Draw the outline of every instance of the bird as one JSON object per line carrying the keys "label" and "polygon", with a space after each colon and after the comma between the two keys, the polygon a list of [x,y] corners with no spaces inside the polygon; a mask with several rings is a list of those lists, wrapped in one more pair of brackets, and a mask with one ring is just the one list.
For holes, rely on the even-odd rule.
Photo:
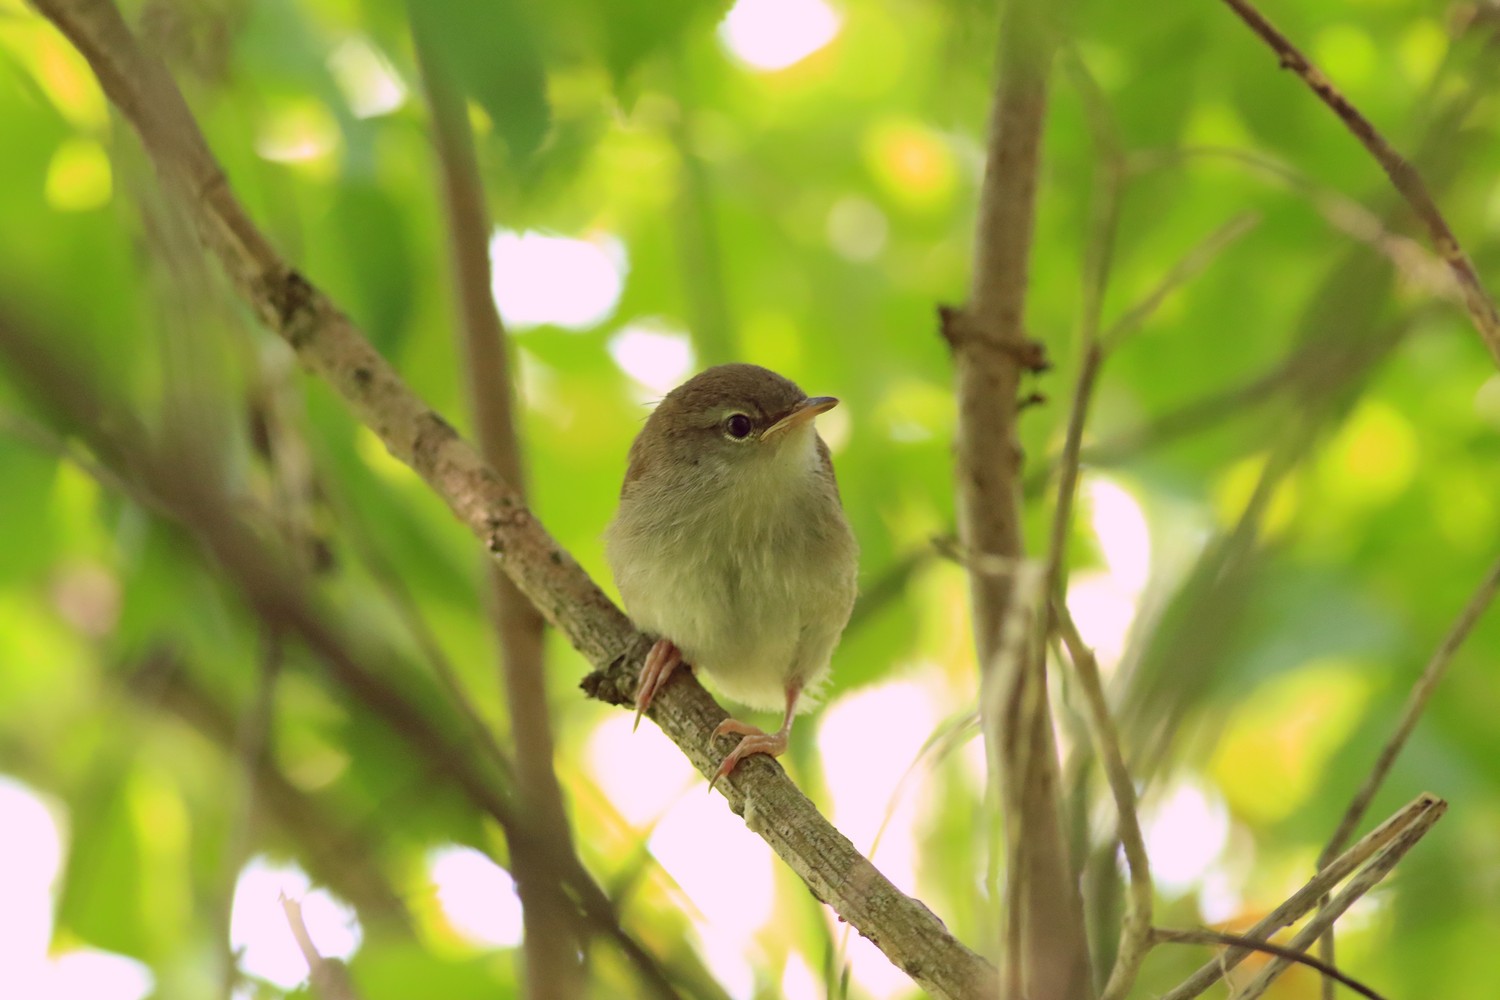
{"label": "bird", "polygon": [[656,639],[644,662],[636,695],[636,723],[682,663],[694,665],[724,695],[753,709],[784,711],[781,728],[769,733],[731,717],[723,721],[710,737],[741,736],[710,782],[710,789],[748,755],[784,753],[795,714],[810,705],[851,614],[857,591],[859,547],[844,513],[829,449],[814,427],[814,418],[839,404],[833,396],[808,397],[792,380],[752,363],[711,366],[675,388],[659,402],[631,446],[617,513],[605,531],[606,557],[627,612],[637,627]]}

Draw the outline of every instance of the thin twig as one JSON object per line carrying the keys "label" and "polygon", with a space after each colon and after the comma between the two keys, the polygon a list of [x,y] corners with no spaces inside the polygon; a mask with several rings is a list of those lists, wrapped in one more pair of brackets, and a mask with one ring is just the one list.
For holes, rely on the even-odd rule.
{"label": "thin twig", "polygon": [[282,893],[280,902],[292,933],[304,958],[309,966],[312,991],[323,1000],[359,1000],[343,962],[325,959],[318,952],[304,921],[300,903]]}
{"label": "thin twig", "polygon": [[[410,10],[415,47],[433,122],[458,315],[458,339],[479,450],[486,462],[525,500],[526,479],[518,430],[506,331],[491,291],[490,226],[466,102],[433,49],[419,9]],[[554,743],[546,689],[543,618],[493,561],[486,566],[490,617],[501,651],[499,670],[506,690],[519,791],[540,832],[556,843],[571,848],[572,836],[553,764]],[[573,922],[558,896],[529,877],[534,867],[521,849],[513,865],[524,913],[525,996],[533,1000],[566,1000],[582,991],[583,974]]]}
{"label": "thin twig", "polygon": [[[1051,603],[1064,587],[1061,568],[1064,563],[1079,475],[1083,433],[1104,353],[1100,340],[1103,303],[1111,271],[1125,178],[1124,155],[1102,94],[1080,60],[1075,57],[1068,61],[1088,109],[1102,177],[1095,185],[1089,240],[1085,249],[1079,326],[1081,361],[1075,384],[1061,460],[1058,493],[1052,523],[1044,588],[1045,599]],[[1049,618],[1046,614],[1039,616],[1038,647],[1044,646]]]}
{"label": "thin twig", "polygon": [[[1447,809],[1447,803],[1439,800],[1425,810],[1365,867],[1351,878],[1348,885],[1310,919],[1289,942],[1289,947],[1298,952],[1306,952],[1323,933],[1355,902],[1376,886],[1395,866],[1412,846],[1426,834]],[[1289,964],[1284,958],[1275,958],[1265,966],[1237,996],[1237,1000],[1257,1000]]]}
{"label": "thin twig", "polygon": [[1464,305],[1463,290],[1444,261],[1418,241],[1393,231],[1376,213],[1351,197],[1321,183],[1287,163],[1259,151],[1217,146],[1188,146],[1142,153],[1136,158],[1132,170],[1139,172],[1194,158],[1213,158],[1247,168],[1256,175],[1272,178],[1304,197],[1332,228],[1365,244],[1385,256],[1410,285],[1454,304]]}
{"label": "thin twig", "polygon": [[1195,930],[1152,928],[1149,933],[1154,943],[1179,943],[1209,945],[1229,945],[1277,956],[1288,961],[1305,965],[1346,986],[1370,1000],[1384,1000],[1377,992],[1342,972],[1332,965],[1299,951],[1268,941],[1237,934],[1207,930]]}
{"label": "thin twig", "polygon": [[[1103,1000],[1120,1000],[1128,994],[1149,948],[1154,889],[1135,805],[1134,784],[1121,754],[1118,732],[1108,708],[1095,659],[1082,640],[1067,611],[1061,576],[1079,476],[1083,432],[1090,402],[1106,350],[1143,324],[1170,293],[1196,275],[1231,242],[1250,230],[1258,219],[1244,214],[1209,236],[1177,264],[1149,295],[1114,324],[1103,342],[1098,338],[1097,308],[1102,299],[1108,255],[1101,250],[1091,280],[1086,281],[1083,358],[1074,393],[1065,445],[1059,463],[1058,498],[1053,522],[1046,586],[1047,595],[1078,674],[1085,695],[1096,751],[1100,756],[1120,815],[1119,831],[1130,869],[1130,889],[1115,962],[1103,993]],[[1111,243],[1121,173],[1114,172],[1102,196],[1099,242]]]}
{"label": "thin twig", "polygon": [[1444,676],[1455,655],[1493,600],[1500,585],[1500,559],[1490,568],[1433,654],[1409,694],[1398,725],[1382,749],[1375,763],[1319,857],[1318,864],[1321,868],[1342,848],[1361,820],[1421,716],[1433,692]]}
{"label": "thin twig", "polygon": [[1100,1000],[1121,1000],[1128,995],[1151,944],[1154,892],[1148,857],[1138,815],[1135,787],[1121,750],[1118,731],[1108,706],[1095,656],[1085,643],[1063,599],[1054,598],[1053,611],[1082,689],[1090,718],[1090,731],[1116,805],[1120,839],[1130,871],[1129,894],[1115,963]]}
{"label": "thin twig", "polygon": [[[1263,940],[1295,922],[1318,905],[1319,899],[1378,854],[1397,843],[1412,830],[1419,829],[1418,838],[1446,811],[1446,802],[1429,793],[1423,793],[1353,845],[1246,932],[1247,937]],[[1242,961],[1250,952],[1245,948],[1231,947],[1220,956],[1204,965],[1185,981],[1163,996],[1160,1000],[1189,1000],[1201,994]]]}
{"label": "thin twig", "polygon": [[[395,457],[412,468],[495,556],[507,573],[552,624],[599,670],[584,681],[589,694],[613,704],[629,703],[649,642],[536,520],[515,493],[445,421],[411,390],[341,309],[279,255],[240,205],[161,60],[143,54],[116,7],[107,0],[37,0],[36,5],[84,55],[110,99],[140,136],[169,195],[186,204],[209,251],[218,258],[234,289],[267,327],[294,348],[302,362],[341,395],[357,419],[373,430]],[[956,939],[925,905],[899,891],[824,818],[774,761],[759,755],[746,761],[719,786],[733,809],[743,815],[753,799],[754,828],[823,901],[873,941],[923,988],[940,997],[986,996],[993,991],[995,969]],[[703,775],[719,767],[709,736],[727,714],[688,674],[658,696],[649,713]],[[487,784],[465,789],[508,811]],[[448,763],[468,771],[472,759]],[[376,706],[407,713],[407,705]]]}
{"label": "thin twig", "polygon": [[1276,54],[1282,67],[1294,71],[1334,113],[1376,159],[1402,197],[1407,201],[1427,229],[1436,251],[1452,271],[1463,292],[1465,305],[1476,328],[1495,361],[1500,365],[1500,315],[1465,253],[1430,194],[1420,174],[1413,165],[1400,155],[1375,128],[1316,67],[1247,0],[1223,0]]}
{"label": "thin twig", "polygon": [[[1067,61],[1088,113],[1098,161],[1089,237],[1085,247],[1079,328],[1080,362],[1070,407],[1042,589],[1043,612],[1037,615],[1033,644],[1039,661],[1044,661],[1050,633],[1055,626],[1077,638],[1066,612],[1064,568],[1080,474],[1083,435],[1105,353],[1100,337],[1104,300],[1110,278],[1126,176],[1124,152],[1107,101],[1082,61],[1075,56]],[[1131,875],[1131,894],[1114,961],[1103,996],[1105,1000],[1119,1000],[1128,992],[1148,949],[1154,891],[1135,813],[1133,787],[1119,751],[1118,736],[1106,705],[1095,662],[1082,647],[1081,638],[1072,658],[1087,695],[1089,730],[1102,759],[1118,805]]]}
{"label": "thin twig", "polygon": [[[1437,685],[1441,681],[1454,657],[1494,598],[1500,586],[1500,559],[1491,567],[1431,657],[1408,696],[1400,721],[1382,749],[1375,763],[1351,801],[1338,826],[1319,856],[1318,864],[1321,868],[1342,848],[1363,817],[1415,727]],[[1334,936],[1332,927],[1319,942],[1324,959],[1331,962],[1334,949]]]}
{"label": "thin twig", "polygon": [[1151,291],[1113,323],[1101,339],[1106,351],[1113,351],[1122,340],[1143,326],[1169,296],[1199,274],[1229,246],[1255,228],[1261,219],[1257,212],[1245,212],[1233,218],[1192,248],[1161,280]]}

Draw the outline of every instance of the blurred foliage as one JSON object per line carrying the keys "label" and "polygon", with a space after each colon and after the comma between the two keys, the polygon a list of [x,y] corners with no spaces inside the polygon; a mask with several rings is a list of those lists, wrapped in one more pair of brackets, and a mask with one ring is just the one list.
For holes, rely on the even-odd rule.
{"label": "blurred foliage", "polygon": [[[938,692],[937,719],[971,712],[976,684],[961,572],[932,546],[952,527],[950,370],[933,307],[964,299],[992,70],[994,11],[971,0],[845,0],[833,42],[784,70],[758,71],[734,59],[717,32],[726,4],[281,2],[145,0],[126,9],[149,47],[166,56],[239,195],[285,253],[347,309],[422,395],[464,427],[437,181],[407,18],[414,17],[470,97],[493,218],[500,227],[588,238],[628,264],[619,301],[597,324],[514,329],[535,510],[595,577],[628,446],[653,395],[616,362],[627,327],[686,336],[701,364],[734,358],[762,363],[845,402],[825,425],[863,555],[864,604],[837,657],[829,700],[899,678]],[[1026,453],[1039,469],[1059,446],[1068,411],[1082,270],[1101,184],[1096,92],[1129,164],[1104,311],[1106,325],[1141,299],[1209,232],[1248,211],[1260,222],[1168,300],[1108,360],[1093,411],[1089,481],[1115,483],[1143,510],[1151,540],[1149,585],[1124,599],[1137,617],[1114,682],[1148,805],[1174,788],[1197,788],[1228,817],[1227,846],[1208,877],[1162,892],[1160,923],[1249,922],[1300,883],[1395,721],[1411,682],[1500,547],[1500,378],[1440,279],[1392,260],[1328,206],[1335,191],[1421,241],[1372,160],[1222,6],[1197,0],[1136,5],[1076,0],[1059,13],[1067,39],[1051,100],[1027,315],[1057,367],[1027,385],[1049,397],[1022,418]],[[254,852],[295,861],[358,910],[367,940],[350,964],[365,997],[514,995],[514,956],[465,943],[434,904],[423,861],[435,845],[465,842],[505,860],[503,844],[470,803],[294,643],[281,646],[192,535],[158,516],[88,431],[61,420],[26,373],[0,372],[0,768],[53,799],[67,835],[52,946],[112,949],[151,967],[160,997],[210,996],[220,980],[234,871]],[[454,733],[462,723],[431,681],[434,655],[448,659],[483,717],[506,731],[482,596],[481,554],[436,500],[233,302],[76,52],[18,0],[0,2],[0,214],[3,296],[50,331],[65,381],[96,386],[154,445],[194,459],[186,474],[220,490],[311,579],[329,624]],[[1500,736],[1500,619],[1470,638],[1363,828],[1426,788],[1454,806],[1341,938],[1340,964],[1392,996],[1485,997],[1500,976]],[[1412,152],[1481,273],[1500,286],[1500,110],[1493,6],[1384,0],[1343,6],[1278,4],[1271,13],[1400,149]],[[687,984],[702,983],[700,918],[650,856],[585,752],[597,727],[617,714],[580,696],[581,658],[553,640],[549,670],[563,778],[586,863],[622,901],[623,922]],[[916,768],[915,892],[979,948],[993,931],[980,786],[964,753],[933,754]],[[789,960],[836,984],[843,945],[799,887],[777,872],[774,920],[749,945],[756,996],[779,996]],[[1075,582],[1119,573],[1085,506],[1070,551]],[[1149,959],[1138,994],[1158,995],[1206,956],[1174,948]],[[812,724],[799,727],[789,766],[815,799],[826,800]],[[631,972],[601,943],[593,968],[599,996],[631,995]],[[1080,839],[1104,835],[1105,797],[1096,779],[1081,791]],[[1033,476],[1030,536],[1040,546],[1051,504]],[[1100,637],[1099,605],[1079,603],[1080,625]],[[1311,975],[1276,995],[1315,996]],[[1244,518],[1258,481],[1270,503]]]}

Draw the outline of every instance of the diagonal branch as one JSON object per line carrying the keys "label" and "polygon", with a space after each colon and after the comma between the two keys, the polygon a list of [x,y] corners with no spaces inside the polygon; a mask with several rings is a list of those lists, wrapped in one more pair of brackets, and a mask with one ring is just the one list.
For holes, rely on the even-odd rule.
{"label": "diagonal branch", "polygon": [[1409,695],[1396,729],[1392,734],[1319,858],[1319,867],[1325,866],[1342,848],[1363,817],[1380,786],[1415,727],[1431,696],[1455,655],[1500,590],[1500,561],[1496,561],[1490,568],[1431,657]]}
{"label": "diagonal branch", "polygon": [[[1320,871],[1307,883],[1244,934],[1248,938],[1265,940],[1318,906],[1319,899],[1373,858],[1384,858],[1392,865],[1446,812],[1446,801],[1425,792],[1368,834]],[[1190,977],[1163,996],[1160,1000],[1189,1000],[1200,995],[1247,957],[1252,949],[1232,946],[1219,957],[1203,965]],[[1291,947],[1304,952],[1317,933],[1299,945],[1294,941]],[[1391,858],[1391,851],[1399,846],[1399,851]]]}
{"label": "diagonal branch", "polygon": [[373,667],[313,594],[286,554],[248,526],[254,520],[212,481],[191,472],[209,465],[200,448],[190,443],[169,448],[153,444],[131,414],[122,410],[79,364],[71,364],[47,346],[55,341],[0,312],[0,356],[19,382],[68,432],[79,434],[133,501],[191,532],[201,552],[240,594],[266,631],[297,638],[325,668],[327,677],[407,744],[432,771],[448,778],[476,809],[496,820],[510,845],[537,865],[536,882],[563,898],[588,932],[611,935],[638,970],[653,996],[679,996],[656,961],[619,924],[610,901],[568,846],[540,834],[529,813],[518,804],[508,761],[499,755],[484,756],[451,735],[452,726],[434,718],[423,695],[395,671]]}
{"label": "diagonal branch", "polygon": [[[1316,913],[1288,943],[1288,949],[1304,954],[1352,904],[1368,893],[1389,874],[1411,848],[1424,836],[1446,811],[1447,804],[1439,799],[1420,814],[1371,860],[1370,864],[1356,874],[1342,891]],[[1238,1000],[1257,1000],[1290,963],[1286,958],[1278,957],[1271,960],[1237,995]]]}
{"label": "diagonal branch", "polygon": [[1272,942],[1230,933],[1205,930],[1186,930],[1159,928],[1152,928],[1149,935],[1156,943],[1178,943],[1234,946],[1277,956],[1287,961],[1305,965],[1346,986],[1370,1000],[1384,1000],[1374,990],[1343,973],[1334,966],[1306,954]]}
{"label": "diagonal branch", "polygon": [[[1338,826],[1321,853],[1317,863],[1322,867],[1340,851],[1363,817],[1425,709],[1427,703],[1457,652],[1500,589],[1500,561],[1495,561],[1432,656],[1409,694],[1398,725],[1383,747],[1375,763],[1351,801]],[[1331,927],[1319,943],[1324,959],[1332,962],[1334,950],[1334,932]],[[1331,993],[1331,984],[1325,986],[1324,995]]]}
{"label": "diagonal branch", "polygon": [[[414,469],[494,555],[509,577],[571,644],[600,669],[586,682],[591,694],[613,703],[628,702],[649,643],[528,511],[518,496],[438,414],[414,393],[337,306],[282,259],[241,208],[163,63],[143,53],[110,0],[38,0],[37,7],[62,30],[89,62],[107,94],[139,134],[169,196],[185,202],[209,251],[219,259],[236,291],[272,331],[293,347],[304,365],[324,379],[398,459]],[[730,803],[806,883],[811,891],[880,948],[921,986],[938,997],[987,997],[993,994],[994,968],[955,939],[926,906],[900,892],[823,817],[773,760],[754,756],[720,785]],[[709,736],[726,714],[699,685],[683,679],[656,699],[650,714],[706,777],[718,767]]]}
{"label": "diagonal branch", "polygon": [[1247,0],[1223,0],[1276,54],[1282,67],[1294,71],[1334,113],[1374,157],[1426,228],[1438,254],[1451,270],[1462,291],[1464,303],[1474,325],[1495,361],[1500,365],[1500,314],[1469,259],[1429,192],[1420,174],[1342,94],[1323,73]]}

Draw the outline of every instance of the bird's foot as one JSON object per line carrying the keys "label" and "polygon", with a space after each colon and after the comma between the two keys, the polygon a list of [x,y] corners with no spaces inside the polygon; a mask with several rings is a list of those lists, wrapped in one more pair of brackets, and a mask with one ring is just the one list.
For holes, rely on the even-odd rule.
{"label": "bird's foot", "polygon": [[723,760],[709,786],[710,793],[718,781],[730,773],[744,757],[756,754],[764,754],[775,757],[784,753],[788,745],[788,726],[770,735],[758,728],[731,718],[726,719],[717,726],[711,737],[711,742],[725,734],[737,734],[743,736],[737,746]]}
{"label": "bird's foot", "polygon": [[680,651],[671,641],[663,638],[657,640],[649,652],[641,671],[636,697],[636,712],[633,731],[637,728],[642,715],[682,661]]}

